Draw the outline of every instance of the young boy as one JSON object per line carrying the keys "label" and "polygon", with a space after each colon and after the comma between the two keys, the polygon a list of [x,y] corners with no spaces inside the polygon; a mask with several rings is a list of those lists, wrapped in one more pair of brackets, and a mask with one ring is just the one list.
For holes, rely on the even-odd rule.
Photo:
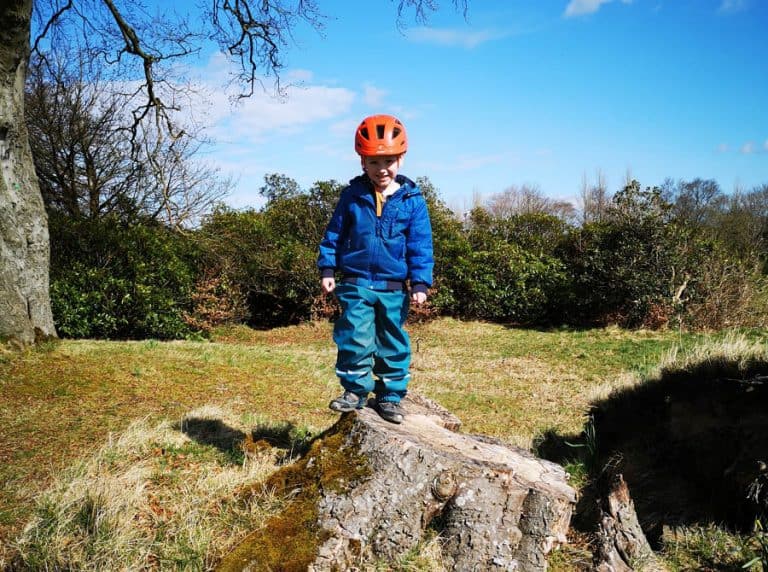
{"label": "young boy", "polygon": [[[398,173],[407,149],[407,138],[404,126],[397,118],[387,115],[374,115],[363,120],[355,133],[355,150],[360,156],[364,174],[353,179],[343,191],[321,242],[317,265],[321,273],[321,284],[324,294],[335,292],[343,311],[334,328],[334,340],[338,348],[336,371],[345,392],[328,405],[333,411],[346,412],[365,407],[370,391],[375,394],[377,411],[384,420],[400,424],[405,416],[399,403],[405,395],[409,378],[410,346],[408,334],[403,329],[411,300],[418,305],[426,301],[428,287],[432,285],[433,255],[431,226],[424,197],[414,182]],[[341,274],[340,285],[335,280],[336,271]]]}

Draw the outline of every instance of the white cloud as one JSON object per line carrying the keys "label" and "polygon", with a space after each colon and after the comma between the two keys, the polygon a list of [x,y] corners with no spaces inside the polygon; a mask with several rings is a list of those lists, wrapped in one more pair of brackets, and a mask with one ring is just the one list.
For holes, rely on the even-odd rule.
{"label": "white cloud", "polygon": [[244,144],[261,143],[268,134],[289,132],[305,128],[315,122],[341,118],[348,112],[357,95],[353,90],[313,83],[313,73],[307,70],[299,69],[286,71],[282,78],[287,85],[284,96],[277,98],[269,88],[262,90],[257,87],[252,95],[232,104],[232,90],[221,89],[226,77],[231,77],[231,65],[223,54],[215,54],[209,61],[205,72],[198,80],[198,91],[208,94],[206,98],[201,97],[192,113],[197,117],[207,116],[205,122],[212,127],[209,133],[214,139],[223,143],[237,141]]}
{"label": "white cloud", "polygon": [[[768,152],[768,140],[765,140],[762,144],[752,141],[748,141],[744,143],[738,148],[738,152],[744,155],[750,155],[762,152]],[[731,151],[731,147],[726,143],[721,143],[717,148],[717,153],[727,153]]]}
{"label": "white cloud", "polygon": [[748,0],[722,0],[719,9],[720,12],[728,13],[739,12],[747,9],[748,5]]}
{"label": "white cloud", "polygon": [[219,90],[233,76],[235,67],[229,58],[223,52],[214,52],[210,57],[205,68],[202,71],[206,84],[216,85]]}
{"label": "white cloud", "polygon": [[379,107],[382,103],[384,97],[388,92],[384,90],[377,88],[370,84],[366,84],[364,87],[364,92],[363,99],[366,104],[372,107]]}
{"label": "white cloud", "polygon": [[457,46],[469,49],[473,48],[483,43],[504,37],[506,34],[490,30],[481,30],[475,31],[460,29],[441,28],[415,27],[406,31],[406,37],[414,42],[440,45],[445,46]]}
{"label": "white cloud", "polygon": [[[567,18],[579,16],[594,13],[600,9],[602,5],[612,2],[614,0],[570,0],[563,15]],[[619,0],[624,4],[630,4],[633,0]]]}
{"label": "white cloud", "polygon": [[235,137],[243,139],[247,142],[260,142],[265,135],[271,132],[287,132],[305,127],[315,122],[337,118],[349,111],[356,95],[353,91],[343,88],[311,85],[301,88],[288,88],[286,98],[277,99],[267,94],[258,92],[247,99],[242,100],[236,107],[230,109],[226,96],[219,96],[213,106],[221,112],[215,118],[214,137],[231,139]]}
{"label": "white cloud", "polygon": [[740,149],[741,154],[751,154],[755,152],[755,147],[754,142],[750,141],[745,143],[744,143]]}

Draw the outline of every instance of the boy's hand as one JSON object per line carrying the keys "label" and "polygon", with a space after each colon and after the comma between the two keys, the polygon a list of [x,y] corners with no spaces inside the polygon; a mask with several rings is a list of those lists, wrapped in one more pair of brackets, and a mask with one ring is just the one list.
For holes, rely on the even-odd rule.
{"label": "boy's hand", "polygon": [[427,294],[423,292],[414,292],[411,294],[411,298],[414,304],[420,305],[426,302],[427,296]]}
{"label": "boy's hand", "polygon": [[324,294],[330,294],[335,288],[335,277],[325,277],[321,279],[321,284],[322,290]]}

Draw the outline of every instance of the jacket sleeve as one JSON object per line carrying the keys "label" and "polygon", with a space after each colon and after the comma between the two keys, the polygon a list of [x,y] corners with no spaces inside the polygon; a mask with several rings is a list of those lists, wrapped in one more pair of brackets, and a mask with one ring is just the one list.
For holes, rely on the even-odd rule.
{"label": "jacket sleeve", "polygon": [[335,271],[338,267],[338,246],[343,232],[346,197],[347,193],[342,193],[320,243],[317,265],[322,277],[329,277],[333,276]]}
{"label": "jacket sleeve", "polygon": [[418,204],[414,210],[406,243],[406,258],[409,278],[414,291],[424,291],[433,284],[433,270],[434,266],[432,232],[426,201],[420,195]]}

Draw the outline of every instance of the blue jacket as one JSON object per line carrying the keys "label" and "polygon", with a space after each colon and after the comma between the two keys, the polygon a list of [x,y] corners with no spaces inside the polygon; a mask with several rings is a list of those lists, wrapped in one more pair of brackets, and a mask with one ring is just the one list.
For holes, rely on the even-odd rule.
{"label": "blue jacket", "polygon": [[345,277],[354,277],[368,281],[371,289],[386,289],[386,281],[409,281],[414,289],[424,290],[432,284],[432,275],[434,263],[431,227],[426,202],[419,187],[411,180],[401,175],[395,179],[401,186],[384,204],[381,217],[377,217],[373,188],[367,176],[362,175],[353,179],[343,191],[321,242],[317,265],[323,276],[333,276],[337,270]]}

